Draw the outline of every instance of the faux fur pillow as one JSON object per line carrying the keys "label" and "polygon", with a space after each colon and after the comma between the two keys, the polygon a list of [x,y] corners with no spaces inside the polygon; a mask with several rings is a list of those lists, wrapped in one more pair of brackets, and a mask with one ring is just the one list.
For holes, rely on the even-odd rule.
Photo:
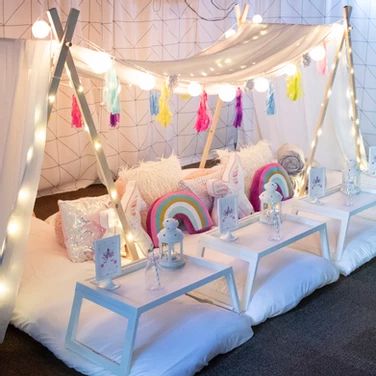
{"label": "faux fur pillow", "polygon": [[148,206],[149,206],[158,198],[170,192],[177,191],[179,188],[179,183],[183,175],[179,160],[175,155],[172,155],[168,158],[163,158],[159,161],[155,161],[141,162],[139,166],[134,168],[124,168],[119,171],[119,177],[126,183],[131,180],[135,181],[142,197]]}
{"label": "faux fur pillow", "polygon": [[218,166],[206,169],[199,169],[195,172],[193,172],[189,175],[184,178],[179,184],[179,188],[182,190],[186,190],[190,191],[199,197],[206,207],[209,212],[212,210],[213,202],[213,198],[208,193],[207,186],[207,182],[212,179],[220,179],[223,173],[221,168]]}
{"label": "faux fur pillow", "polygon": [[[239,156],[242,167],[244,171],[245,185],[245,193],[248,195],[250,191],[250,187],[252,180],[253,176],[257,169],[273,161],[273,155],[271,147],[269,143],[265,140],[261,140],[255,145],[251,145],[242,148],[237,152]],[[222,164],[226,165],[233,151],[223,150],[216,150],[221,163]]]}

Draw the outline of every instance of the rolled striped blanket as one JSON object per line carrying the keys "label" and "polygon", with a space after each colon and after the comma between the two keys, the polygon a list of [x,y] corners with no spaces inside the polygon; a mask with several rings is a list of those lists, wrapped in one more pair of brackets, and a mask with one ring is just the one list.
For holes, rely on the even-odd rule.
{"label": "rolled striped blanket", "polygon": [[277,155],[278,163],[282,165],[289,175],[295,176],[301,172],[304,168],[305,163],[304,154],[300,148],[295,145],[286,143],[281,146],[277,151]]}

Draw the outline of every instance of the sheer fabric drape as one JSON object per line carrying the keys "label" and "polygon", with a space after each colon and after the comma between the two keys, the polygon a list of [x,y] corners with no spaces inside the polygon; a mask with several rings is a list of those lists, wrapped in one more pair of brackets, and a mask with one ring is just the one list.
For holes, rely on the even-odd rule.
{"label": "sheer fabric drape", "polygon": [[0,39],[0,70],[2,86],[0,84],[0,117],[1,121],[0,132],[0,243],[1,250],[0,277],[0,341],[3,338],[14,304],[22,271],[22,261],[28,235],[33,207],[39,181],[44,152],[47,117],[47,98],[50,70],[50,44],[46,42],[37,42],[21,40]]}

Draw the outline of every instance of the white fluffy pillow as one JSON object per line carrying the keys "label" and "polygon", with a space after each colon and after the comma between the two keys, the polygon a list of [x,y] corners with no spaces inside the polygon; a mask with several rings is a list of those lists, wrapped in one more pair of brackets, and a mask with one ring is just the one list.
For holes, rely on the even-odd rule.
{"label": "white fluffy pillow", "polygon": [[[248,198],[250,192],[250,188],[253,176],[257,169],[268,163],[273,162],[273,153],[270,145],[266,140],[261,140],[255,145],[250,145],[242,148],[237,152],[240,158],[240,161],[244,171],[245,185],[245,192]],[[230,157],[231,153],[234,153],[234,151],[224,150],[216,150],[221,163],[222,164],[226,165]]]}
{"label": "white fluffy pillow", "polygon": [[122,168],[119,172],[119,176],[125,183],[132,180],[135,181],[138,188],[144,201],[145,201],[149,207],[155,200],[168,193],[179,190],[179,183],[183,175],[179,160],[175,155],[172,155],[168,158],[163,158],[159,161],[155,161],[141,162],[139,166],[134,168]]}

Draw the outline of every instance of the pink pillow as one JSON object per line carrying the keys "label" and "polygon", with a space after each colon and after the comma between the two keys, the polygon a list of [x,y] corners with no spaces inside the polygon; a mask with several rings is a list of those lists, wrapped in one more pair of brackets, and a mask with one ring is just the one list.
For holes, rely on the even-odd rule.
{"label": "pink pillow", "polygon": [[64,235],[62,226],[62,222],[61,215],[60,211],[57,211],[55,219],[54,224],[56,240],[57,240],[58,244],[65,248],[66,248],[65,242],[64,239]]}
{"label": "pink pillow", "polygon": [[283,200],[286,200],[292,197],[294,193],[291,181],[289,176],[284,168],[278,163],[270,163],[258,169],[254,175],[251,186],[250,193],[250,200],[252,204],[255,211],[260,211],[260,203],[259,196],[264,190],[264,185],[271,181],[278,185],[278,192],[282,194]]}
{"label": "pink pillow", "polygon": [[148,212],[147,219],[147,230],[153,242],[154,246],[158,247],[158,241],[157,234],[163,227],[163,222],[167,217],[175,218],[183,222],[184,226],[190,234],[199,233],[210,229],[213,224],[209,213],[202,201],[194,193],[187,191],[177,191],[165,195],[153,202]]}

